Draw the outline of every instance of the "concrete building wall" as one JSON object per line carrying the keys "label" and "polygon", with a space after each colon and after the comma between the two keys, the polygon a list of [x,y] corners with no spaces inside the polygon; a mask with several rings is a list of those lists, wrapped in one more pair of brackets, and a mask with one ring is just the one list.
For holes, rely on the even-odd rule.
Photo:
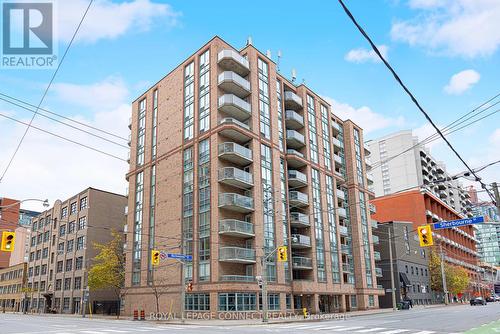
{"label": "concrete building wall", "polygon": [[18,226],[15,230],[16,236],[16,242],[14,250],[11,254],[9,262],[9,266],[11,267],[18,264],[28,261],[29,246],[30,234],[30,228],[22,226]]}

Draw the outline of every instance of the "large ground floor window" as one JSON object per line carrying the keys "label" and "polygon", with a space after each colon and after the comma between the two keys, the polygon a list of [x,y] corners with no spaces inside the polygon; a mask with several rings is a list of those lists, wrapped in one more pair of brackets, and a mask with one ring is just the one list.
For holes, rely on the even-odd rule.
{"label": "large ground floor window", "polygon": [[186,294],[185,299],[185,310],[188,311],[209,311],[210,309],[210,295],[208,294]]}
{"label": "large ground floor window", "polygon": [[219,311],[227,312],[234,311],[252,311],[256,310],[256,293],[221,293],[218,295],[219,303],[218,307]]}

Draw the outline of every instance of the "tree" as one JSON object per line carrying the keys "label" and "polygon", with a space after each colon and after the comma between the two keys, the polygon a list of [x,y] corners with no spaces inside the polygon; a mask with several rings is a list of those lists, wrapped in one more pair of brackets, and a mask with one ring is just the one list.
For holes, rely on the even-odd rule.
{"label": "tree", "polygon": [[[455,295],[462,293],[467,289],[470,280],[465,269],[461,267],[456,266],[445,263],[444,266],[446,280],[447,290],[451,293]],[[431,251],[429,259],[429,265],[430,277],[431,289],[438,292],[443,292],[441,269],[441,260],[439,254],[433,251]]]}
{"label": "tree", "polygon": [[160,312],[160,308],[159,301],[161,296],[168,293],[170,288],[167,284],[169,284],[168,283],[165,277],[161,277],[155,270],[154,273],[152,281],[150,286],[154,295],[156,303],[156,313],[159,314]]}
{"label": "tree", "polygon": [[[94,243],[94,248],[98,250],[98,253],[93,260],[93,264],[90,269],[88,275],[88,285],[90,290],[111,289],[115,294],[120,302],[126,291],[124,288],[125,272],[125,260],[123,252],[123,237],[121,233],[114,231],[112,233],[113,239],[106,244]],[[117,318],[119,318],[120,312],[120,306],[118,306]]]}

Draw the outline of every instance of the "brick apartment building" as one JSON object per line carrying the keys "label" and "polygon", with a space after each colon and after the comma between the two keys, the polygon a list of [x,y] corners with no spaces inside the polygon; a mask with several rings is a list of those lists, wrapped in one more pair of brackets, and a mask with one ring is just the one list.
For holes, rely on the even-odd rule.
{"label": "brick apartment building", "polygon": [[[381,222],[390,221],[405,221],[412,222],[414,229],[421,225],[464,218],[464,216],[454,210],[447,204],[432,193],[426,190],[415,189],[408,191],[376,198],[370,202],[376,205],[377,211],[374,218]],[[443,250],[446,261],[452,264],[464,267],[468,272],[472,282],[478,282],[481,269],[478,265],[478,258],[479,254],[476,249],[476,244],[477,240],[474,236],[474,230],[472,225],[442,229],[433,231],[434,249],[439,250],[439,245],[442,245]]]}
{"label": "brick apartment building", "polygon": [[[19,219],[20,201],[18,200],[6,198],[0,198],[0,233],[3,231],[10,231],[14,232],[18,226]],[[0,252],[0,269],[9,267],[9,263],[11,255],[11,252]]]}
{"label": "brick apartment building", "polygon": [[20,264],[6,268],[0,270],[0,311],[13,311],[15,312],[22,311],[22,307],[24,298],[23,289],[26,285],[26,263],[20,263]]}
{"label": "brick apartment building", "polygon": [[[87,276],[92,260],[97,252],[93,246],[93,242],[106,243],[112,239],[111,229],[122,232],[125,218],[126,197],[116,194],[92,188],[88,188],[64,201],[56,200],[53,207],[43,212],[37,217],[32,219],[31,233],[28,266],[28,281],[27,286],[31,291],[28,297],[28,309],[33,312],[47,312],[51,310],[61,313],[81,313],[88,278]],[[90,291],[87,305],[92,304],[94,313],[106,313],[118,311],[118,297],[113,291],[101,290],[99,291]]]}
{"label": "brick apartment building", "polygon": [[[193,291],[186,293],[185,310],[196,312],[256,311],[260,309],[257,275],[263,275],[268,281],[268,303],[270,311],[299,310],[306,306],[312,313],[378,308],[378,295],[383,293],[376,285],[370,218],[369,199],[374,195],[367,190],[371,179],[367,179],[362,129],[350,121],[339,120],[327,102],[303,84],[298,85],[279,74],[275,63],[249,43],[239,51],[218,37],[214,37],[138,98],[132,105],[130,170],[126,177],[129,183],[125,312],[129,314],[136,309],[155,312],[152,284],[163,287],[166,292],[159,297],[161,310],[180,311],[181,269],[177,262],[164,259],[158,267],[151,266],[151,249],[193,255],[193,262],[186,266],[185,282],[192,281]],[[273,255],[261,268],[261,258],[269,254],[279,245],[288,245],[289,262],[281,263]]]}

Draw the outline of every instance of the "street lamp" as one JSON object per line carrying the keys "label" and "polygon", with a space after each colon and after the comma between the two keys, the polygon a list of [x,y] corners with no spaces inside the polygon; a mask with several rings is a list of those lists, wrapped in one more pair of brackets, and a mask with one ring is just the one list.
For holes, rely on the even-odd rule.
{"label": "street lamp", "polygon": [[41,199],[25,199],[23,200],[14,202],[14,203],[4,206],[0,206],[0,209],[3,209],[11,207],[28,201],[33,201],[42,202],[43,207],[47,208],[48,206],[49,208],[49,203],[48,199],[43,200]]}

